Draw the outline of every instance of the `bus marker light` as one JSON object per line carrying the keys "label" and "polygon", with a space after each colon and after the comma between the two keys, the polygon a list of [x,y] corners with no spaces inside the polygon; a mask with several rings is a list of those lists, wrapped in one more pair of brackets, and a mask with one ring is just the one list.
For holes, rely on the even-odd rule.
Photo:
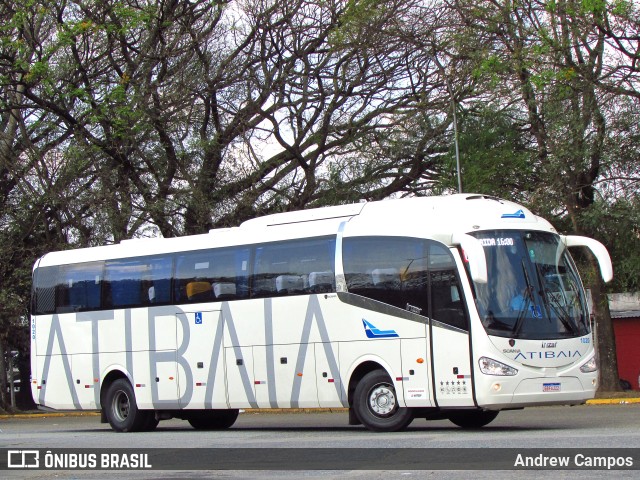
{"label": "bus marker light", "polygon": [[303,375],[303,373],[299,373],[301,372],[297,373],[297,376],[302,377]]}
{"label": "bus marker light", "polygon": [[174,378],[175,377],[171,376],[170,375],[169,380],[174,380]]}
{"label": "bus marker light", "polygon": [[420,364],[424,363],[424,359],[423,358],[419,358],[416,360],[418,364]]}
{"label": "bus marker light", "polygon": [[330,383],[334,383],[336,381],[333,379],[328,379],[329,384]]}
{"label": "bus marker light", "polygon": [[500,391],[501,389],[501,384],[497,383],[495,383],[492,385],[492,389],[496,392]]}

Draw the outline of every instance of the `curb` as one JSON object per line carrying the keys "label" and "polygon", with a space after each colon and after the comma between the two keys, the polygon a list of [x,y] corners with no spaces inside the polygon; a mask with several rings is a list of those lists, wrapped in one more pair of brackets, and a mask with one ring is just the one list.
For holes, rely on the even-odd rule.
{"label": "curb", "polygon": [[72,417],[91,416],[99,416],[101,415],[99,411],[79,411],[57,412],[47,412],[43,411],[42,413],[28,413],[6,414],[0,415],[0,419],[21,419],[36,418],[59,417],[67,417],[74,416]]}
{"label": "curb", "polygon": [[610,398],[608,399],[595,399],[587,400],[587,405],[608,405],[629,404],[636,404],[640,403],[640,398]]}

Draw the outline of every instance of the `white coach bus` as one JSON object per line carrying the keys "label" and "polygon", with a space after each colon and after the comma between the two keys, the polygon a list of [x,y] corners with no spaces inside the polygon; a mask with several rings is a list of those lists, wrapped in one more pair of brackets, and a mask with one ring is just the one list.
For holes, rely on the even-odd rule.
{"label": "white coach bus", "polygon": [[581,404],[595,395],[597,368],[586,296],[567,247],[587,246],[597,258],[604,281],[612,279],[611,260],[602,243],[583,237],[559,235],[549,223],[517,204],[481,195],[460,194],[444,197],[416,198],[364,203],[277,214],[250,220],[238,227],[180,238],[127,240],[115,245],[49,253],[36,261],[33,274],[31,384],[34,399],[42,408],[100,410],[115,431],[152,431],[161,419],[182,418],[198,429],[229,428],[243,408],[349,408],[349,424],[361,424],[373,431],[403,430],[414,418],[448,419],[462,428],[479,428],[494,420],[499,411],[536,405]]}

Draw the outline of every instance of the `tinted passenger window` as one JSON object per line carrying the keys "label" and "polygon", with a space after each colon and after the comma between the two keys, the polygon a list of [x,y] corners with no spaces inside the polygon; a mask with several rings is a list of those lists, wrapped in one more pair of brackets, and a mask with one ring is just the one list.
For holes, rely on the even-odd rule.
{"label": "tinted passenger window", "polygon": [[255,253],[254,273],[252,279],[252,297],[263,297],[281,295],[292,295],[310,293],[333,292],[335,288],[334,262],[335,254],[335,239],[330,238],[322,239],[308,239],[275,243],[257,247]]}
{"label": "tinted passenger window", "polygon": [[103,262],[94,262],[61,266],[43,267],[36,269],[34,277],[35,284],[34,313],[39,314],[64,313],[101,309],[101,293],[103,270]]}
{"label": "tinted passenger window", "polygon": [[343,260],[348,291],[360,295],[426,316],[428,315],[428,244],[425,240],[397,237],[366,237],[364,238],[348,238],[343,240]]}
{"label": "tinted passenger window", "polygon": [[343,239],[343,260],[348,292],[360,295],[440,321],[466,330],[466,317],[455,262],[448,248],[433,241],[419,239],[398,237],[356,237]]}
{"label": "tinted passenger window", "polygon": [[91,263],[75,264],[59,267],[58,278],[56,289],[56,311],[61,313],[68,312],[74,312],[100,309],[101,305],[101,287],[104,262],[93,262]]}
{"label": "tinted passenger window", "polygon": [[105,271],[104,308],[119,308],[141,306],[156,304],[165,304],[170,302],[170,291],[172,268],[171,257],[147,257],[142,259],[128,260],[117,260],[107,262]]}
{"label": "tinted passenger window", "polygon": [[32,309],[34,314],[47,314],[56,312],[56,288],[61,281],[59,267],[40,267],[35,270],[34,275],[34,302]]}
{"label": "tinted passenger window", "polygon": [[248,269],[250,254],[250,248],[224,249],[193,252],[178,256],[176,262],[175,303],[215,301],[230,300],[248,297]]}

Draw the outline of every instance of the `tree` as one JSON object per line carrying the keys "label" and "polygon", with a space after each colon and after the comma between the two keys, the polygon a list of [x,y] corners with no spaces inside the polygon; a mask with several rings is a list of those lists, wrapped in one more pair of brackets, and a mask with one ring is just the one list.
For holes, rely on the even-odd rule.
{"label": "tree", "polygon": [[102,2],[37,0],[26,5],[2,2],[0,77],[2,84],[2,177],[3,274],[1,292],[17,301],[4,304],[2,336],[18,326],[28,305],[30,269],[35,259],[45,251],[115,242],[135,236],[155,234],[166,236],[203,232],[212,227],[233,225],[258,214],[368,198],[381,198],[397,192],[424,194],[433,182],[450,119],[440,111],[448,102],[435,68],[424,51],[389,33],[420,8],[420,2],[383,1],[370,3],[375,14],[356,25],[350,22],[359,7],[348,1],[291,0],[234,2],[113,0]]}
{"label": "tree", "polygon": [[[519,200],[569,231],[605,239],[620,233],[600,219],[628,207],[617,203],[619,187],[634,192],[638,176],[637,149],[638,88],[637,7],[630,2],[509,0],[433,2],[397,0],[217,0],[109,0],[97,3],[84,0],[36,0],[22,4],[6,0],[0,3],[0,282],[0,342],[7,342],[12,329],[24,327],[31,264],[45,251],[108,243],[142,235],[176,236],[231,225],[260,214],[392,196],[421,195],[456,190],[451,157],[456,113],[466,187]],[[606,309],[598,313],[600,345],[612,345]],[[600,355],[611,379],[611,349]],[[593,280],[596,298],[604,286]]]}
{"label": "tree", "polygon": [[[605,150],[619,103],[609,106],[619,99],[611,92],[627,90],[621,86],[629,77],[619,77],[618,89],[611,86],[611,71],[606,67],[610,53],[606,46],[607,34],[611,38],[609,17],[605,2],[558,1],[549,3],[532,1],[517,2],[494,0],[488,2],[456,2],[452,5],[476,47],[472,55],[481,74],[489,85],[500,83],[513,93],[498,100],[504,107],[518,105],[522,116],[515,122],[525,124],[536,154],[531,160],[539,182],[528,187],[530,202],[534,210],[552,213],[569,221],[569,232],[598,236],[589,220],[596,201],[597,187],[608,167]],[[615,352],[615,341],[603,283],[599,275],[592,275],[590,283],[598,327],[597,345],[601,364],[600,388],[604,390],[619,390]]]}

